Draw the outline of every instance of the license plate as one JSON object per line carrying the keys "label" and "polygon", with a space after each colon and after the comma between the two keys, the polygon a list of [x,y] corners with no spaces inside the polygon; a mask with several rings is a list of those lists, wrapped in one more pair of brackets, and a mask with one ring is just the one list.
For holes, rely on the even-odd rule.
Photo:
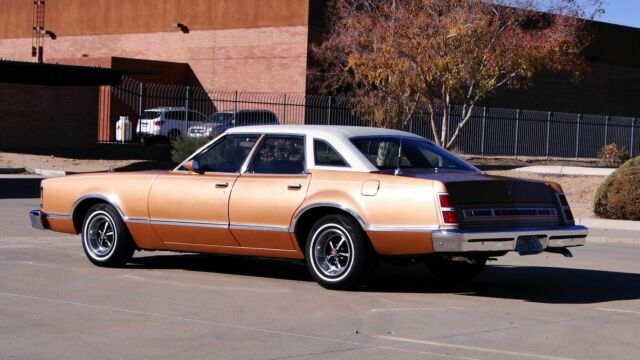
{"label": "license plate", "polygon": [[518,237],[515,250],[522,256],[527,255],[532,255],[541,253],[543,251],[542,244],[538,236],[521,236]]}

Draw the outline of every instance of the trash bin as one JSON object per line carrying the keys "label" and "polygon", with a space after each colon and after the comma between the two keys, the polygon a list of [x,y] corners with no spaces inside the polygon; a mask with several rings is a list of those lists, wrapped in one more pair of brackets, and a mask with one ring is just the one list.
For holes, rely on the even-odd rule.
{"label": "trash bin", "polygon": [[130,142],[132,139],[132,134],[131,123],[128,116],[120,116],[118,121],[116,123],[116,142]]}

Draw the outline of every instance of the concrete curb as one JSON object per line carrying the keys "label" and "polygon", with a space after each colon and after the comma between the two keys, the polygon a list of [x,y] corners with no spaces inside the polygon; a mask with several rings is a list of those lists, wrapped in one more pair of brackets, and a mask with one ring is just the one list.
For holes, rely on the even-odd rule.
{"label": "concrete curb", "polygon": [[585,176],[609,176],[617,169],[613,168],[602,168],[586,167],[564,166],[529,166],[527,167],[522,167],[514,169],[516,171],[528,172],[542,174],[566,175]]}
{"label": "concrete curb", "polygon": [[578,225],[583,225],[589,228],[608,230],[638,231],[640,236],[640,221],[617,220],[605,219],[585,218],[581,218],[576,221]]}
{"label": "concrete curb", "polygon": [[56,170],[43,169],[35,168],[26,168],[26,171],[39,175],[46,177],[60,177],[68,174],[70,173],[66,171]]}

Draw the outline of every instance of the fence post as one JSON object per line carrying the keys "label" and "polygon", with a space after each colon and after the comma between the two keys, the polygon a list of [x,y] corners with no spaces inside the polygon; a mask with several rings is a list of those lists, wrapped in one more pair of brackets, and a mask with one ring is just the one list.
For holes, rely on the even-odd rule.
{"label": "fence post", "polygon": [[487,110],[486,105],[484,108],[483,106],[482,121],[481,140],[481,154],[482,158],[484,156],[485,138],[485,132],[486,116]]}
{"label": "fence post", "polygon": [[[234,119],[238,118],[237,117],[238,107],[238,92],[237,89],[234,93]],[[235,126],[235,122],[236,121],[232,122],[232,126],[236,127]]]}
{"label": "fence post", "polygon": [[610,118],[610,116],[606,116],[605,119],[604,139],[604,145],[602,146],[606,146],[607,145],[608,131],[608,125]]}
{"label": "fence post", "polygon": [[286,124],[286,113],[287,99],[287,95],[286,92],[283,96],[283,124]]}
{"label": "fence post", "polygon": [[138,106],[139,110],[138,115],[141,116],[143,112],[143,97],[144,95],[143,90],[144,90],[143,86],[144,86],[142,82],[140,82],[139,87],[139,102]]}
{"label": "fence post", "polygon": [[636,117],[632,118],[631,136],[630,149],[630,157],[633,157],[634,155],[634,133],[636,118],[634,118]]}
{"label": "fence post", "polygon": [[332,102],[332,98],[330,95],[328,98],[328,102],[327,119],[327,125],[330,125],[331,123],[331,112]]}
{"label": "fence post", "polygon": [[546,148],[545,155],[546,153],[546,158],[549,158],[549,154],[550,136],[550,126],[551,120],[553,116],[553,112],[548,112],[547,120],[546,139]]}
{"label": "fence post", "polygon": [[521,111],[519,108],[516,113],[516,117],[515,136],[514,151],[514,155],[517,159],[518,151],[518,141],[519,123]]}
{"label": "fence post", "polygon": [[582,114],[578,114],[577,124],[576,133],[576,145],[575,158],[578,159],[579,151],[579,145],[580,127],[580,121],[582,117]]}
{"label": "fence post", "polygon": [[185,121],[187,126],[186,127],[186,131],[184,132],[188,131],[189,127],[189,105],[190,87],[188,86],[186,86],[185,99]]}

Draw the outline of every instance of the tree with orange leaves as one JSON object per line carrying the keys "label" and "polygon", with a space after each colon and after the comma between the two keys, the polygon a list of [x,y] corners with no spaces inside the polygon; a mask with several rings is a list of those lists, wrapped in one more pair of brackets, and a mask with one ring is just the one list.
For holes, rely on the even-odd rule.
{"label": "tree with orange leaves", "polygon": [[[434,139],[438,145],[450,148],[454,146],[460,131],[471,118],[472,112],[479,102],[501,87],[526,87],[537,72],[545,69],[572,72],[577,79],[588,71],[581,54],[590,39],[583,19],[592,18],[601,12],[601,2],[596,0],[336,0],[331,5],[331,29],[326,40],[312,51],[319,65],[313,72],[324,91],[330,93],[345,92],[353,97],[355,107],[362,116],[373,120],[380,126],[403,129],[421,108],[428,111]],[[449,133],[450,105],[462,105],[461,122]]]}

